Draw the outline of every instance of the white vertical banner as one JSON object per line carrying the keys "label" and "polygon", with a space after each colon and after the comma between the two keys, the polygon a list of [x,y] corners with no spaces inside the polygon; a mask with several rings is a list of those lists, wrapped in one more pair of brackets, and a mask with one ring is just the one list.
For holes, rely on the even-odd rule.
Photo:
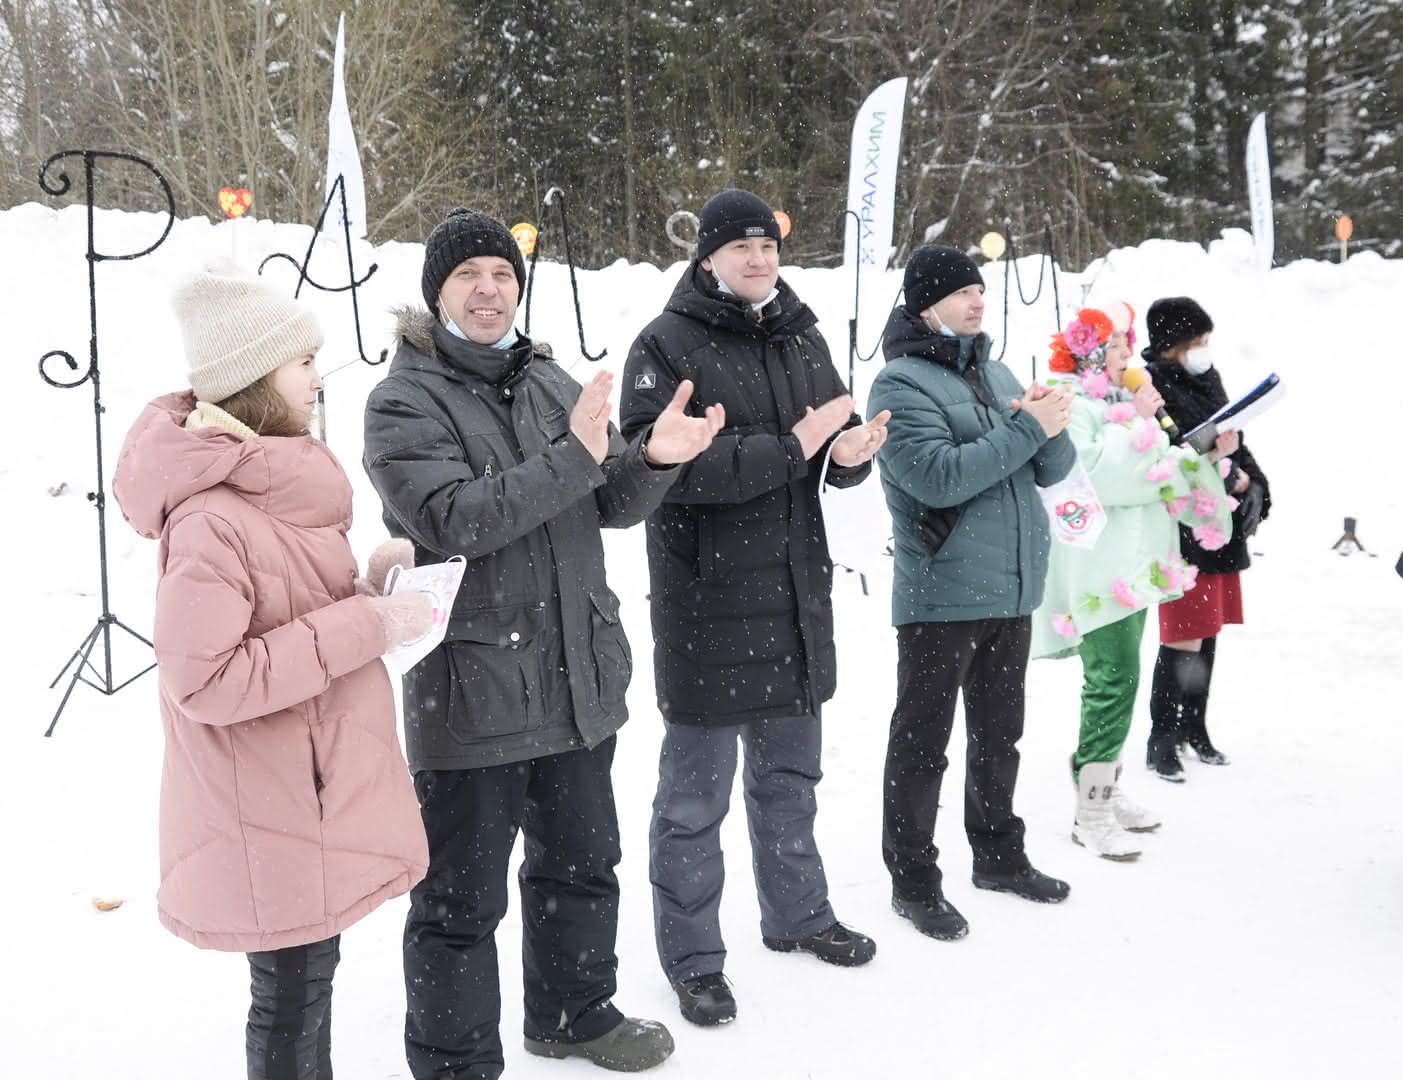
{"label": "white vertical banner", "polygon": [[[338,177],[344,178],[345,202],[350,234],[354,238],[364,239],[367,231],[364,182],[359,155],[347,102],[344,80],[345,47],[344,42],[344,12],[339,17],[334,53],[332,98],[329,116],[329,136],[325,197],[329,197]],[[334,214],[328,214],[324,228],[328,230],[342,227],[340,199],[333,203]]]}
{"label": "white vertical banner", "polygon": [[849,268],[886,270],[893,247],[894,204],[906,91],[908,80],[903,76],[883,83],[870,94],[859,110],[852,133],[847,208],[857,216],[858,225],[845,228],[844,265]]}
{"label": "white vertical banner", "polygon": [[[855,120],[851,142],[847,206],[858,222],[845,221],[844,266],[846,273],[855,274],[864,297],[862,325],[857,328],[861,342],[884,327],[893,293],[881,286],[893,249],[895,191],[908,80],[902,76],[879,85],[864,101]],[[875,461],[869,478],[855,487],[837,488],[827,483],[828,460],[824,462],[820,491],[830,557],[837,564],[861,574],[866,594],[886,604],[890,597],[892,570],[891,544],[892,528]],[[856,387],[860,414],[864,394]]]}
{"label": "white vertical banner", "polygon": [[1271,268],[1274,255],[1274,224],[1269,153],[1265,113],[1259,113],[1252,122],[1247,140],[1246,167],[1252,227],[1258,265],[1263,271]]}

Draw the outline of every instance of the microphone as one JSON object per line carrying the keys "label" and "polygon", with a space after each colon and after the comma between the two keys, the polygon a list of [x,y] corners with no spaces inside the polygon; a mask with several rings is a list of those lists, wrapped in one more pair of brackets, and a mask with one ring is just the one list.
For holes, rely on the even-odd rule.
{"label": "microphone", "polygon": [[[1147,370],[1143,368],[1127,368],[1122,374],[1121,379],[1122,385],[1133,392],[1137,392],[1142,386],[1151,384],[1152,380]],[[1156,410],[1156,418],[1159,422],[1161,427],[1169,436],[1172,442],[1178,443],[1182,435],[1177,425],[1162,406]]]}

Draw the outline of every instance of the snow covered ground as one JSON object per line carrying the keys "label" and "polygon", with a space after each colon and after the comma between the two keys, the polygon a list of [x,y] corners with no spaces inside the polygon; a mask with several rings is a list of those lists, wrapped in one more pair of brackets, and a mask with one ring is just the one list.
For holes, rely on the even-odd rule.
{"label": "snow covered ground", "polygon": [[[886,596],[863,597],[852,574],[837,582],[840,687],[828,710],[819,832],[838,915],[877,937],[878,959],[850,972],[762,948],[740,807],[725,826],[732,873],[723,911],[741,1016],[727,1029],[699,1030],[682,1022],[653,954],[645,836],[661,729],[653,704],[642,529],[609,537],[610,572],[640,661],[614,771],[623,832],[620,1006],[669,1023],[679,1048],[657,1076],[818,1077],[1398,1076],[1403,1025],[1403,835],[1397,764],[1403,760],[1403,582],[1391,569],[1403,542],[1403,497],[1394,462],[1403,265],[1364,254],[1342,267],[1304,261],[1260,275],[1249,268],[1249,239],[1235,232],[1210,247],[1151,241],[1059,279],[1065,318],[1081,300],[1127,299],[1142,313],[1155,296],[1191,293],[1212,312],[1224,381],[1239,392],[1273,369],[1291,384],[1289,399],[1249,433],[1273,486],[1275,511],[1252,545],[1259,556],[1245,583],[1249,624],[1224,633],[1211,710],[1212,732],[1234,761],[1226,770],[1190,764],[1188,784],[1166,785],[1143,771],[1144,691],[1127,753],[1129,789],[1167,818],[1137,864],[1099,862],[1069,840],[1073,797],[1064,766],[1075,736],[1080,673],[1075,660],[1034,664],[1018,801],[1036,864],[1072,882],[1070,901],[1052,908],[973,890],[959,819],[962,733],[957,729],[940,832],[949,895],[972,922],[970,938],[952,945],[922,938],[890,912],[879,848],[880,774],[896,664]],[[6,1014],[0,1068],[5,1076],[232,1080],[243,1075],[242,1029],[248,982],[244,957],[198,951],[168,935],[155,921],[156,808],[161,738],[151,674],[110,700],[80,686],[51,741],[40,738],[59,698],[47,685],[98,615],[90,391],[49,388],[35,370],[41,354],[62,347],[87,362],[85,215],[31,204],[0,213],[0,342],[10,395],[0,472],[9,596],[4,643],[8,717],[0,738],[0,826],[7,872],[0,896]],[[109,464],[140,405],[184,383],[179,335],[166,297],[180,275],[231,245],[230,225],[183,221],[152,257],[97,267]],[[334,1048],[340,1077],[407,1078],[402,1052],[401,900],[346,933],[336,989]],[[680,269],[622,265],[579,274],[588,342],[617,371],[634,334],[662,305]],[[327,439],[357,483],[356,549],[364,556],[382,536],[378,504],[359,468],[361,403],[381,371],[357,365],[329,377]],[[114,509],[109,518],[114,612],[143,633],[151,626],[155,545],[136,538]],[[418,300],[419,247],[389,243],[373,252],[380,269],[362,294],[368,348],[388,344],[390,304]],[[586,1078],[592,1066],[529,1059],[520,1048],[516,914],[501,929],[508,1075]],[[564,267],[541,264],[532,328],[567,363],[579,356]],[[850,279],[833,270],[794,270],[785,275],[815,309],[844,368]],[[1050,292],[1034,309],[1014,305],[1007,360],[1023,375],[1055,326]],[[100,213],[98,246],[111,253],[144,248],[161,230],[160,217]],[[240,259],[306,248],[307,229],[246,220],[238,226]],[[348,297],[311,294],[329,332],[323,372],[354,356]],[[898,275],[868,290],[861,348],[871,348]],[[1330,553],[1347,513],[1375,558]],[[987,328],[1001,336],[1002,270],[991,266]],[[118,639],[118,675],[137,671],[149,654]],[[97,912],[94,897],[125,899],[119,911]],[[330,281],[340,254],[320,251]],[[859,366],[859,385],[870,383],[877,361]],[[285,263],[268,272],[292,286]]]}

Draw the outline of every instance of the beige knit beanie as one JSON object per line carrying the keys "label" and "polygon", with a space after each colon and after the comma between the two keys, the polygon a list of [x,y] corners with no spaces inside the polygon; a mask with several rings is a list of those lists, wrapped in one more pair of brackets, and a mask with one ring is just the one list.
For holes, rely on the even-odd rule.
{"label": "beige knit beanie", "polygon": [[297,357],[320,350],[324,338],[315,314],[260,280],[246,274],[228,257],[213,261],[175,291],[173,302],[184,340],[191,386],[198,400],[217,404]]}

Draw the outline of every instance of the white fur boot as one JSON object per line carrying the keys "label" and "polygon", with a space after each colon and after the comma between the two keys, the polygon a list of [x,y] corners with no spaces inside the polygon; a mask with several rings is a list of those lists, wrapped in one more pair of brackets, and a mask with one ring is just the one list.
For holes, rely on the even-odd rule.
{"label": "white fur boot", "polygon": [[1131,800],[1124,792],[1120,785],[1122,767],[1120,762],[1115,762],[1115,788],[1111,800],[1114,815],[1122,828],[1131,832],[1149,832],[1158,829],[1162,823],[1160,817],[1152,811]]}
{"label": "white fur boot", "polygon": [[1117,762],[1094,762],[1082,765],[1078,780],[1078,806],[1072,835],[1075,841],[1102,857],[1118,861],[1129,861],[1138,857],[1142,850],[1133,836],[1122,827],[1115,815],[1113,801],[1116,791]]}

